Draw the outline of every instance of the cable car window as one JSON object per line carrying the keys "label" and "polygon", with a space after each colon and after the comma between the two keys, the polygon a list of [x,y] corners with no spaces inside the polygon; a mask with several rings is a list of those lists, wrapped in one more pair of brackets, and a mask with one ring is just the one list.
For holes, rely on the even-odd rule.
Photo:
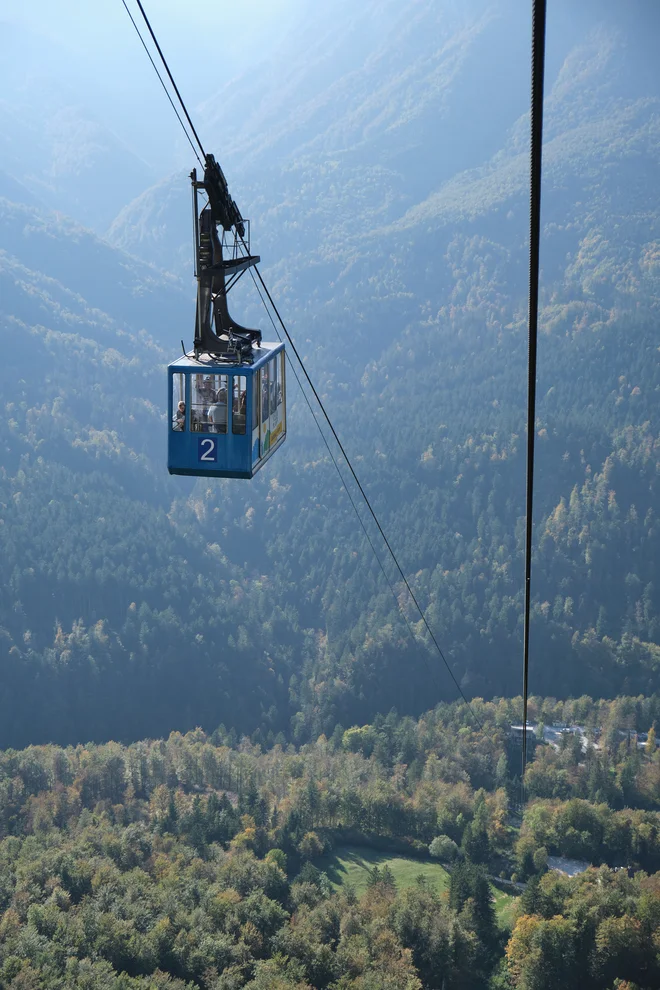
{"label": "cable car window", "polygon": [[261,388],[262,394],[261,398],[262,404],[262,413],[261,418],[262,424],[266,424],[269,416],[269,364],[266,364],[261,370]]}
{"label": "cable car window", "polygon": [[268,362],[270,369],[270,405],[269,428],[269,441],[271,445],[277,442],[282,435],[284,430],[283,413],[283,402],[281,373],[282,369],[280,355],[276,355]]}
{"label": "cable car window", "polygon": [[174,374],[172,377],[172,420],[171,427],[173,431],[181,432],[185,430],[186,411],[185,400],[185,378],[183,374]]}
{"label": "cable car window", "polygon": [[283,401],[284,387],[284,353],[282,352],[276,356],[276,366],[278,370],[279,377],[278,378],[277,403],[278,408],[282,405]]}
{"label": "cable car window", "polygon": [[246,432],[246,376],[232,376],[233,387],[232,388],[232,433],[244,435]]}
{"label": "cable car window", "polygon": [[271,394],[270,409],[270,414],[273,415],[276,411],[279,404],[278,402],[279,382],[278,368],[279,362],[276,355],[269,363],[271,368],[270,396]]}
{"label": "cable car window", "polygon": [[191,430],[195,432],[227,434],[228,379],[227,375],[199,375],[191,375]]}
{"label": "cable car window", "polygon": [[252,427],[253,431],[258,430],[259,422],[259,394],[258,390],[259,384],[259,377],[253,377],[252,394],[252,398],[251,402],[252,408]]}

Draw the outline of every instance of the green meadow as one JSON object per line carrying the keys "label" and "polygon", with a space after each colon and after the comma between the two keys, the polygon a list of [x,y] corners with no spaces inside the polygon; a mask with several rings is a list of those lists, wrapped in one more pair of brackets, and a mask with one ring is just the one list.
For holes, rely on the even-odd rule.
{"label": "green meadow", "polygon": [[[350,884],[359,896],[367,889],[369,873],[376,865],[381,871],[386,865],[392,873],[398,890],[404,890],[416,883],[418,877],[423,876],[430,888],[440,893],[449,888],[449,872],[437,862],[419,860],[415,858],[391,854],[366,847],[350,846],[340,846],[332,853],[315,861],[316,868],[325,871],[334,887]],[[499,922],[504,927],[511,928],[517,901],[516,897],[492,887],[494,904]]]}

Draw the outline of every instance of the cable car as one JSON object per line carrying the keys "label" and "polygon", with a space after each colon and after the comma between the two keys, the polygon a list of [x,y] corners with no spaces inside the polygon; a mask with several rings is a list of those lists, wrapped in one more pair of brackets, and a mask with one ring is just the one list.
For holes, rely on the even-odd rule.
{"label": "cable car", "polygon": [[221,363],[208,354],[183,356],[169,365],[169,450],[168,469],[171,474],[233,478],[251,478],[284,441],[286,434],[284,344],[263,343],[257,348],[253,348],[253,364],[235,364]]}
{"label": "cable car", "polygon": [[[224,175],[212,155],[207,155],[203,181],[198,181],[196,170],[191,173],[195,248],[195,275],[198,285],[194,348],[168,366],[168,468],[169,474],[221,478],[252,478],[286,439],[285,343],[263,343],[260,331],[238,325],[229,314],[226,297],[241,275],[261,259],[251,254],[246,225],[228,191]],[[199,212],[199,191],[205,193],[208,201]]]}

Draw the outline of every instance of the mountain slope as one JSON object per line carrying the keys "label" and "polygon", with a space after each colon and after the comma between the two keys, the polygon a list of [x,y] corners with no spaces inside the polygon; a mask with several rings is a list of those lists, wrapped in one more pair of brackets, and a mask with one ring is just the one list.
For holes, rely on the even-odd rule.
{"label": "mountain slope", "polygon": [[[4,201],[0,202],[0,243],[21,251],[23,259],[0,252],[0,332],[6,357],[0,374],[4,411],[0,489],[0,538],[4,577],[0,599],[3,695],[0,704],[1,746],[27,740],[133,737],[142,724],[155,734],[163,724],[192,726],[201,718],[215,724],[228,719],[251,727],[255,704],[266,712],[278,695],[263,677],[252,674],[252,663],[265,664],[275,676],[279,646],[272,646],[268,624],[277,625],[278,610],[268,593],[256,591],[260,606],[250,591],[253,581],[227,559],[216,540],[181,532],[169,510],[176,489],[165,473],[164,354],[161,343],[165,327],[190,316],[190,301],[174,281],[123,255],[71,223]],[[284,619],[283,645],[292,637],[291,622]],[[69,272],[71,289],[53,275]]]}
{"label": "mountain slope", "polygon": [[0,32],[0,157],[3,170],[28,189],[36,200],[50,209],[57,209],[102,232],[125,203],[159,175],[118,136],[104,118],[103,82],[93,70],[93,60],[86,66],[69,50],[51,39],[6,21]]}
{"label": "mountain slope", "polygon": [[[26,740],[26,705],[48,714],[50,698],[58,698],[57,716],[41,715],[43,738],[144,734],[197,723],[213,729],[220,720],[271,739],[282,729],[300,740],[368,719],[378,710],[423,711],[434,698],[456,695],[388,561],[384,564],[415,635],[411,638],[291,379],[288,443],[252,484],[172,483],[164,475],[163,363],[190,334],[193,302],[182,283],[93,238],[71,223],[5,204],[0,224],[5,284],[3,333],[22,347],[6,374],[5,477],[7,589],[2,606],[13,700],[5,712],[6,739]],[[266,95],[228,152],[232,192],[252,213],[254,245],[268,263],[267,278],[451,665],[467,694],[516,693],[519,679],[526,369],[526,119],[516,97],[497,106],[492,142],[462,143],[457,123],[473,108],[471,127],[484,127],[498,92],[475,104],[468,78],[486,88],[500,60],[513,64],[522,28],[511,5],[444,5],[441,25],[435,4],[338,10],[316,12],[284,51],[306,53],[279,65],[281,88],[272,65],[251,80]],[[593,19],[587,4],[578,25],[551,45],[544,213],[532,672],[533,690],[561,695],[650,691],[657,677],[658,653],[658,312],[660,221],[655,193],[660,91],[645,50],[606,10]],[[128,205],[113,228],[114,242],[183,273],[190,204],[182,175]],[[246,281],[235,308],[251,326],[265,323]],[[231,178],[239,160],[250,163],[237,184]],[[222,92],[239,94],[240,80]]]}

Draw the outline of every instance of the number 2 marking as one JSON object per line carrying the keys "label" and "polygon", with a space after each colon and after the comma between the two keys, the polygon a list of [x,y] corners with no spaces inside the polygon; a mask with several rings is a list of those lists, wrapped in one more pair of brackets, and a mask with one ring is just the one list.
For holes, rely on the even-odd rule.
{"label": "number 2 marking", "polygon": [[209,438],[205,438],[199,441],[199,461],[215,462],[216,459],[215,454],[216,441]]}

